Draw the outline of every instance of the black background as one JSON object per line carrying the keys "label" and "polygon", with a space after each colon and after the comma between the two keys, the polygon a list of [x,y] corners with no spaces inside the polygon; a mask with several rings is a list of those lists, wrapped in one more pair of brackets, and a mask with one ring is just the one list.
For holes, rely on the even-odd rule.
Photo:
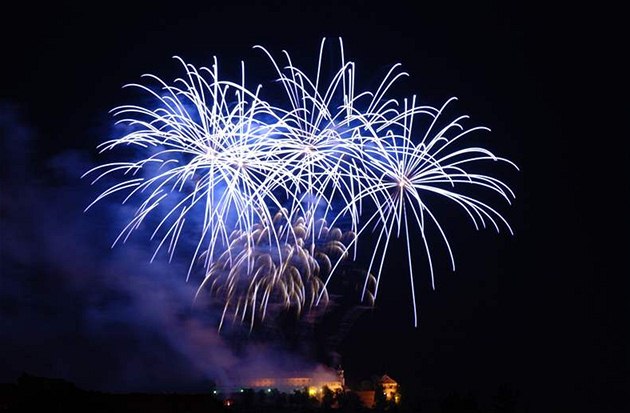
{"label": "black background", "polygon": [[[630,388],[628,349],[628,274],[625,262],[627,251],[627,130],[624,116],[615,113],[623,107],[621,83],[615,79],[623,49],[614,10],[578,8],[573,4],[551,6],[527,2],[512,5],[470,2],[466,5],[450,3],[289,2],[273,1],[192,4],[171,2],[137,6],[111,4],[77,7],[61,3],[40,6],[20,4],[2,17],[2,101],[15,108],[37,134],[33,147],[33,174],[46,174],[46,161],[69,149],[93,154],[110,120],[107,111],[130,96],[119,88],[147,71],[168,78],[180,68],[169,58],[176,54],[197,65],[209,65],[214,54],[229,72],[238,70],[238,62],[244,58],[251,69],[264,60],[250,47],[259,43],[277,53],[284,48],[300,63],[313,68],[321,37],[343,37],[347,56],[357,62],[359,81],[369,84],[378,80],[393,63],[401,62],[411,77],[402,83],[428,104],[438,105],[452,95],[460,98],[456,108],[493,131],[479,139],[497,153],[513,160],[522,171],[500,170],[518,195],[513,205],[499,207],[515,229],[515,236],[475,230],[457,211],[445,212],[459,270],[451,274],[443,256],[438,268],[437,291],[430,291],[428,277],[420,277],[420,327],[413,328],[404,259],[396,260],[386,268],[387,278],[375,310],[367,312],[346,332],[338,350],[350,380],[384,372],[399,380],[408,398],[439,397],[455,392],[475,398],[483,406],[491,406],[502,388],[514,393],[519,409],[530,411],[623,411]],[[20,369],[20,358],[5,359],[0,366],[10,366],[0,378],[9,382]],[[15,235],[4,225],[1,248],[6,249]],[[2,277],[6,279],[16,270],[9,260],[2,263]],[[29,336],[5,331],[1,335],[17,342]],[[39,329],[38,320],[30,317],[30,328]],[[3,163],[20,161],[3,157]],[[424,271],[419,259],[416,272]],[[12,315],[5,307],[5,321]]]}

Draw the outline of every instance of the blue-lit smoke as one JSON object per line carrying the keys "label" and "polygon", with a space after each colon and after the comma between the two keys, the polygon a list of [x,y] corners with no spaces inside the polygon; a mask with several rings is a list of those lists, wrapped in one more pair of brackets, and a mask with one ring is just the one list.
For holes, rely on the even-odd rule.
{"label": "blue-lit smoke", "polygon": [[[460,144],[471,134],[488,128],[464,126],[467,115],[449,119],[443,113],[454,97],[440,107],[419,105],[415,95],[401,99],[389,96],[393,85],[406,74],[395,64],[372,91],[355,87],[356,65],[344,57],[341,39],[339,69],[326,79],[321,74],[324,44],[322,40],[316,76],[312,79],[285,54],[286,63],[280,65],[266,49],[256,45],[269,59],[277,75],[276,87],[285,91],[284,100],[268,102],[261,87],[250,88],[245,83],[245,67],[238,82],[220,78],[216,57],[211,68],[197,68],[180,60],[186,74],[170,85],[153,75],[145,75],[159,86],[158,92],[142,85],[132,85],[154,96],[154,103],[145,107],[125,104],[112,111],[135,130],[101,144],[104,151],[131,146],[139,148],[144,156],[106,163],[85,173],[97,182],[111,175],[118,178],[100,194],[95,203],[114,194],[139,198],[138,209],[119,237],[125,238],[142,225],[155,228],[151,237],[172,256],[184,240],[184,250],[192,248],[188,276],[198,267],[203,274],[202,286],[211,282],[224,292],[225,310],[251,306],[250,316],[252,324],[256,313],[265,316],[268,303],[282,303],[283,308],[306,308],[304,281],[313,274],[299,270],[290,277],[284,277],[286,266],[260,263],[260,237],[266,237],[267,263],[274,249],[281,262],[298,251],[305,262],[315,254],[316,224],[320,218],[353,234],[342,255],[357,248],[358,240],[373,231],[376,235],[362,296],[366,297],[368,281],[374,272],[377,287],[368,294],[375,299],[391,238],[405,238],[414,324],[418,323],[410,232],[421,234],[433,288],[434,270],[426,228],[436,228],[449,254],[453,270],[455,262],[448,238],[429,200],[436,195],[452,202],[466,214],[477,229],[488,226],[512,230],[501,214],[466,188],[481,188],[510,202],[515,195],[503,181],[476,170],[478,164],[496,160],[515,167],[511,161],[496,156],[485,148]],[[286,244],[293,230],[274,226],[278,212],[290,226],[303,221],[305,237],[292,237],[299,245]],[[327,296],[327,287],[340,261],[335,262],[328,274],[316,274],[325,280],[317,299],[307,307],[318,306]],[[217,262],[228,253],[221,270],[229,271],[229,277],[217,277]],[[234,280],[249,279],[249,287],[236,294]],[[234,265],[233,255],[246,265]]]}

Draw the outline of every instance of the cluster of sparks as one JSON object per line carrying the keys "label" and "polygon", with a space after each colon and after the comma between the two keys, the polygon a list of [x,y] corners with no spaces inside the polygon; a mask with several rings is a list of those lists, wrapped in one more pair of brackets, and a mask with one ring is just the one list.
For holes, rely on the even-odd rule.
{"label": "cluster of sparks", "polygon": [[[351,230],[344,233],[337,227],[329,228],[324,219],[319,219],[315,222],[317,237],[309,236],[308,220],[300,217],[293,222],[287,221],[287,210],[281,210],[274,216],[273,221],[254,224],[252,231],[235,231],[231,234],[229,247],[213,262],[198,292],[202,290],[206,283],[210,283],[213,295],[222,299],[224,306],[219,327],[223,324],[227,312],[232,303],[234,319],[244,322],[249,314],[250,328],[253,327],[254,315],[258,310],[264,320],[270,299],[280,297],[284,308],[295,307],[299,314],[306,303],[310,309],[322,294],[324,304],[328,301],[328,294],[321,278],[321,274],[329,274],[332,268],[332,261],[344,258],[347,254],[346,245],[354,238]],[[269,233],[273,230],[282,241],[282,248],[278,252],[269,242]]]}
{"label": "cluster of sparks", "polygon": [[511,228],[497,210],[461,190],[473,186],[494,192],[509,202],[515,195],[502,180],[471,170],[481,162],[500,161],[516,166],[484,148],[461,145],[466,136],[485,127],[464,128],[465,115],[445,122],[442,114],[454,97],[439,108],[417,105],[415,96],[401,100],[389,97],[392,86],[405,74],[394,64],[375,90],[356,90],[354,62],[346,61],[340,38],[340,68],[326,81],[321,79],[324,39],[321,44],[316,75],[311,78],[294,64],[286,51],[283,66],[264,47],[255,46],[268,56],[286,99],[275,105],[265,99],[260,85],[253,89],[246,87],[244,63],[239,82],[220,79],[216,57],[211,68],[198,68],[180,60],[186,75],[169,84],[152,75],[145,75],[154,85],[133,84],[156,99],[154,109],[131,105],[120,106],[112,111],[131,132],[99,145],[102,152],[129,145],[142,154],[139,160],[107,163],[87,171],[94,183],[113,174],[118,178],[88,206],[114,194],[124,194],[124,203],[133,198],[139,200],[135,214],[115,242],[126,240],[138,227],[152,225],[152,238],[159,242],[154,254],[166,248],[171,258],[190,225],[199,232],[190,263],[188,277],[196,264],[203,265],[205,275],[198,292],[207,286],[223,303],[222,324],[226,314],[251,323],[266,316],[269,304],[300,310],[327,303],[327,286],[344,257],[356,258],[358,241],[370,232],[372,255],[367,269],[362,299],[371,301],[376,298],[391,238],[405,238],[414,321],[418,323],[412,256],[417,252],[410,239],[410,231],[419,232],[422,240],[421,253],[426,254],[433,289],[434,273],[427,228],[436,227],[449,253],[453,269],[455,265],[450,243],[428,200],[432,196],[444,197],[463,209],[477,229],[488,226]]}

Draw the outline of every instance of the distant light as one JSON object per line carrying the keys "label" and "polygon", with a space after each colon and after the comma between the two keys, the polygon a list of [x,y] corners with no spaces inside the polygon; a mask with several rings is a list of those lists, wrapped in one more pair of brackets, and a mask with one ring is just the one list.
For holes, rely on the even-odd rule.
{"label": "distant light", "polygon": [[213,390],[213,394],[217,394],[217,390]]}
{"label": "distant light", "polygon": [[272,392],[270,391],[273,389],[269,388],[267,390],[268,392]]}

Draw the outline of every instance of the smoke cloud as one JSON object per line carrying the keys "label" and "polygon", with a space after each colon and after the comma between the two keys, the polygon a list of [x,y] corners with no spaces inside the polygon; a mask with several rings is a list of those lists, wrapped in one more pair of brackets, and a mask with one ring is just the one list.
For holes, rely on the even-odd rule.
{"label": "smoke cloud", "polygon": [[150,264],[153,248],[142,228],[125,244],[109,248],[133,211],[132,207],[104,201],[84,214],[83,210],[99,191],[79,176],[94,165],[89,153],[67,150],[50,157],[38,156],[35,145],[47,137],[40,137],[20,119],[19,109],[5,103],[0,109],[0,133],[2,137],[0,188],[0,332],[0,381],[13,381],[22,373],[62,378],[88,389],[108,391],[202,391],[212,380],[218,383],[234,384],[248,377],[290,374],[295,371],[331,374],[328,370],[311,361],[310,347],[304,343],[297,353],[290,353],[282,342],[268,337],[257,339],[237,327],[220,334],[217,330],[217,314],[201,303],[198,309],[192,305],[197,282],[186,282],[187,264],[176,259],[170,263],[162,254]]}

